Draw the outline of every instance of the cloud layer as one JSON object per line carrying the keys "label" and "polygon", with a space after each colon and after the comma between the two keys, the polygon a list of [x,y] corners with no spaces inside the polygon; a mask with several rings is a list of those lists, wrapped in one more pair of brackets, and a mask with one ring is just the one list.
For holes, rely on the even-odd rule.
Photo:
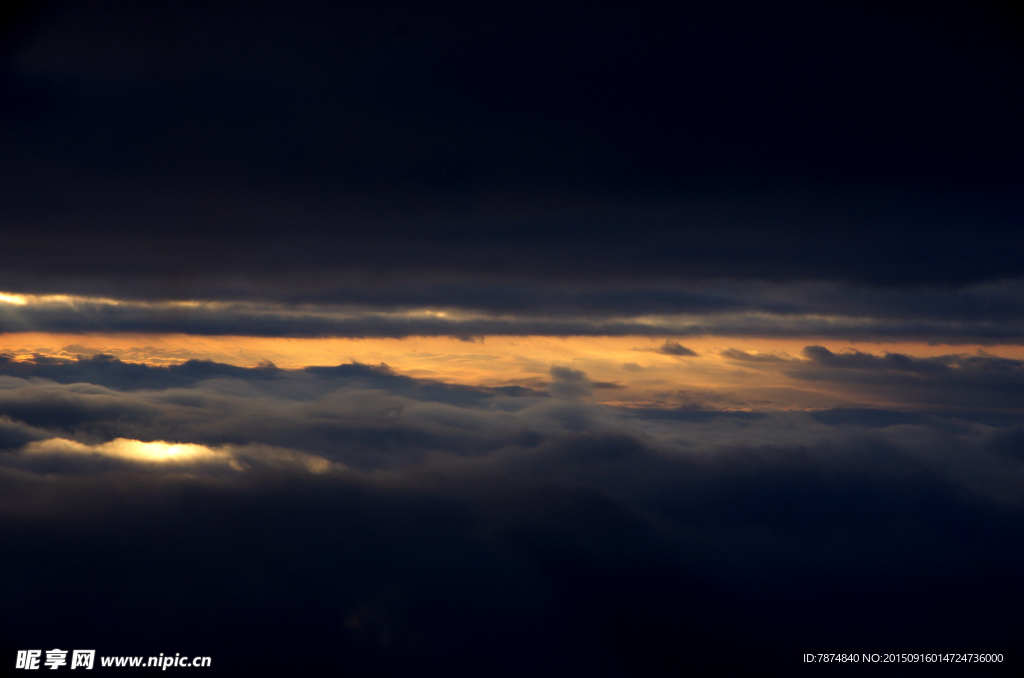
{"label": "cloud layer", "polygon": [[[0,381],[0,512],[8,575],[18,582],[0,621],[9,642],[99,647],[104,652],[210,654],[225,672],[288,665],[314,670],[343,661],[361,670],[523,673],[540,664],[609,675],[628,670],[755,664],[796,666],[802,652],[842,639],[842,652],[963,644],[982,651],[1012,649],[1020,631],[1010,614],[1024,599],[1017,577],[1024,562],[1024,425],[1019,408],[994,420],[959,413],[1003,388],[985,375],[1021,369],[1000,360],[919,360],[807,349],[809,360],[795,362],[804,377],[857,380],[886,374],[903,407],[749,413],[684,404],[674,409],[620,409],[592,404],[593,384],[580,371],[554,367],[545,390],[474,388],[402,377],[382,367],[349,364],[295,371],[198,363],[158,369],[101,357],[71,362],[5,363]],[[921,412],[901,375],[926,379],[942,406]],[[722,659],[738,643],[746,654]]]}
{"label": "cloud layer", "polygon": [[[300,299],[231,301],[202,300],[154,301],[49,295],[0,295],[0,332],[126,332],[305,337],[331,336],[364,337],[536,335],[615,336],[637,335],[832,338],[866,341],[921,341],[957,344],[1018,344],[1024,333],[1024,292],[1019,279],[955,288],[867,288],[833,284],[706,281],[701,283],[665,285],[590,283],[567,286],[508,282],[484,284],[466,282],[432,286],[425,282],[373,286],[371,290],[352,286],[317,292],[320,297],[348,300],[354,303],[297,303]],[[227,293],[209,288],[208,294]]]}

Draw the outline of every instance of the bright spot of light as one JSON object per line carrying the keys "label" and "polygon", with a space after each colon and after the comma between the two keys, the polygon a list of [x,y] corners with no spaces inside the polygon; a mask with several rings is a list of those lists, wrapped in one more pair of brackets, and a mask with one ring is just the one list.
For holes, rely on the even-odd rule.
{"label": "bright spot of light", "polygon": [[227,460],[229,455],[223,451],[197,444],[171,443],[164,441],[143,442],[143,441],[120,438],[104,443],[92,446],[61,438],[54,438],[46,440],[33,442],[26,446],[26,452],[32,453],[81,454],[97,454],[139,461],[169,463],[191,461],[203,461],[219,459]]}
{"label": "bright spot of light", "polygon": [[166,462],[192,460],[197,458],[219,456],[217,451],[203,445],[171,443],[163,441],[144,442],[136,440],[119,438],[98,446],[97,451],[111,455],[147,461]]}
{"label": "bright spot of light", "polygon": [[90,445],[63,438],[52,438],[31,442],[23,448],[23,452],[34,455],[99,456],[174,468],[178,464],[197,464],[229,467],[237,471],[255,467],[272,468],[301,468],[315,474],[344,469],[344,465],[316,456],[296,451],[262,445],[211,447],[198,444],[157,441],[148,442],[122,438],[99,444]]}

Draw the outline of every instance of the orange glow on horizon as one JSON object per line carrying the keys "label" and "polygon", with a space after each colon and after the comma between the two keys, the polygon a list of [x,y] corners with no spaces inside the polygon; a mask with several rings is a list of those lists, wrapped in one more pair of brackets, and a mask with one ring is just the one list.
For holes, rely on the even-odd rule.
{"label": "orange glow on horizon", "polygon": [[[836,353],[851,349],[878,355],[890,352],[922,357],[983,352],[1001,357],[1024,359],[1023,346],[943,346],[916,342],[876,343],[813,339],[777,339],[722,337],[600,337],[490,336],[472,343],[449,337],[368,338],[280,338],[144,334],[82,335],[35,333],[0,334],[0,352],[25,360],[35,354],[66,359],[106,352],[124,361],[160,365],[177,364],[191,359],[210,360],[249,368],[269,361],[284,369],[355,362],[375,365],[383,363],[403,375],[477,386],[521,385],[541,389],[551,380],[550,369],[556,365],[583,371],[597,385],[593,397],[595,401],[634,406],[659,406],[683,397],[709,397],[719,408],[734,409],[830,407],[849,403],[847,396],[827,386],[796,380],[785,374],[787,362],[763,363],[734,361],[722,353],[730,348],[754,354],[766,354],[789,360],[801,360],[804,346],[821,345]],[[695,357],[668,355],[658,350],[670,338],[699,354]]]}

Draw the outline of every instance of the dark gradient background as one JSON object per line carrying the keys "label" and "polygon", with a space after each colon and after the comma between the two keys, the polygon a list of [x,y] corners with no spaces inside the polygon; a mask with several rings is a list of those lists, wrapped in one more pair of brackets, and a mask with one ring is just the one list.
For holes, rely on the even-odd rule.
{"label": "dark gradient background", "polygon": [[[751,669],[805,670],[803,652],[1000,652],[1005,665],[922,668],[984,674],[1021,666],[1024,598],[1024,133],[1024,22],[1011,3],[435,3],[144,2],[19,2],[4,9],[0,79],[0,332],[282,337],[666,337],[657,354],[696,364],[710,355],[686,347],[688,336],[807,339],[800,355],[719,351],[733,367],[848,394],[844,405],[807,410],[746,404],[696,388],[664,396],[659,406],[613,407],[594,399],[621,386],[557,364],[541,382],[493,387],[412,376],[354,361],[295,369],[193,360],[170,366],[124,362],[112,356],[0,358],[0,670],[13,672],[15,649],[95,648],[99,655],[211,655],[206,675],[696,675]],[[194,443],[206,451],[190,461],[157,463],[118,453],[118,439]],[[943,355],[827,349],[823,340],[949,345]]]}

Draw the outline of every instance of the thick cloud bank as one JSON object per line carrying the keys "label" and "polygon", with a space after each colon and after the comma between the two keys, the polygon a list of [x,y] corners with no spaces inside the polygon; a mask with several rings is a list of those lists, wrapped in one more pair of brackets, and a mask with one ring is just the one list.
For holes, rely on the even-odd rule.
{"label": "thick cloud bank", "polygon": [[[921,341],[957,344],[1019,344],[1024,333],[1024,285],[1020,279],[956,288],[917,287],[909,289],[855,287],[817,282],[786,283],[716,281],[664,284],[607,281],[573,285],[514,281],[431,283],[429,279],[342,286],[307,291],[316,301],[305,300],[303,291],[278,289],[192,290],[199,295],[278,296],[279,300],[161,301],[46,295],[0,294],[0,332],[123,332],[306,337],[369,337],[527,335],[560,336],[651,336],[812,337],[867,341]],[[676,343],[663,345],[663,354],[686,356],[689,349]]]}
{"label": "thick cloud bank", "polygon": [[[160,369],[98,357],[69,362],[3,363],[0,378],[0,530],[8,588],[0,626],[9,647],[96,647],[100,653],[210,655],[221,672],[344,670],[401,675],[413,671],[509,675],[568,673],[655,675],[757,664],[797,668],[805,651],[1003,652],[1009,662],[1019,662],[1024,545],[1024,416],[1006,406],[990,421],[947,410],[852,408],[811,412],[617,409],[591,403],[594,384],[580,371],[554,367],[546,390],[476,388],[412,379],[379,367],[351,364],[294,371],[195,362]],[[894,373],[936,380],[971,365],[828,353],[812,346],[800,368],[862,375]]]}

